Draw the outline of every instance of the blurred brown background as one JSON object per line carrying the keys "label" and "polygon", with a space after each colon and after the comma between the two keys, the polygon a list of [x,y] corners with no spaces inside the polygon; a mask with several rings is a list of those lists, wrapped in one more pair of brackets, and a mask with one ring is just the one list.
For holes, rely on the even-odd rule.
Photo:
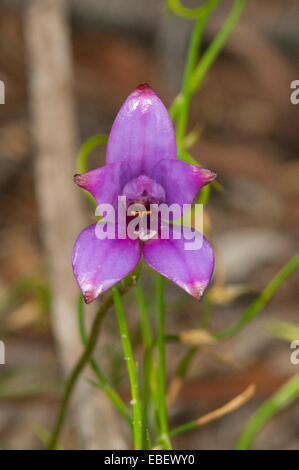
{"label": "blurred brown background", "polygon": [[[7,449],[41,448],[53,421],[62,392],[62,371],[67,372],[81,347],[71,332],[76,330],[75,287],[69,256],[76,233],[92,218],[93,210],[77,190],[70,189],[80,143],[93,134],[108,132],[120,104],[139,83],[149,82],[168,106],[179,91],[188,41],[193,22],[174,17],[160,0],[71,0],[67,2],[68,16],[64,19],[59,0],[45,0],[49,12],[39,11],[41,1],[2,1],[0,5],[0,78],[6,85],[6,103],[0,107],[0,337],[6,348],[6,365],[0,365],[0,447]],[[197,125],[202,135],[190,151],[205,167],[215,170],[224,189],[221,193],[213,190],[207,210],[207,230],[216,248],[218,276],[224,275],[225,283],[245,285],[248,293],[229,303],[222,296],[213,307],[211,330],[216,331],[234,322],[254,297],[298,249],[299,195],[298,127],[299,107],[290,103],[290,82],[299,78],[299,4],[294,0],[249,0],[236,28],[193,101],[190,118],[190,130]],[[197,354],[178,398],[169,411],[171,426],[202,415],[231,399],[254,381],[258,392],[248,404],[222,419],[176,439],[175,448],[231,449],[253,411],[299,368],[290,363],[290,344],[271,337],[266,322],[276,319],[298,323],[298,271],[278,291],[265,310],[245,330],[217,345],[217,354],[206,351]],[[104,416],[102,391],[94,390],[89,401],[90,385],[83,380],[77,403],[88,402],[80,415],[68,420],[61,441],[65,448],[125,447],[127,443],[114,413]],[[294,404],[269,422],[254,442],[254,448],[299,449],[299,407]],[[105,365],[107,376],[126,399],[129,395],[122,355],[115,336],[116,324],[112,310],[105,322],[103,340],[97,356]],[[167,290],[167,332],[172,333],[199,326],[203,306],[168,283]],[[224,0],[209,20],[204,39],[205,48],[226,17],[232,2]],[[142,357],[134,296],[127,296],[127,311],[137,353]],[[184,346],[167,346],[167,363],[170,381],[178,362],[186,350]],[[153,284],[150,272],[145,267],[143,275],[149,305],[152,311]],[[91,156],[91,167],[104,164],[104,148],[99,148]],[[99,407],[99,420],[93,418],[93,406]],[[93,316],[94,307],[87,307],[87,315]],[[57,95],[49,96],[50,89],[57,90]]]}

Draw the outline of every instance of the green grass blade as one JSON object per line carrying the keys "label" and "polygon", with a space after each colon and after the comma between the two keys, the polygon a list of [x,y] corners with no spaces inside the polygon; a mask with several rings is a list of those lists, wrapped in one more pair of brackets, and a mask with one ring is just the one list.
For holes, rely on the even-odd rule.
{"label": "green grass blade", "polygon": [[251,304],[240,319],[230,326],[214,334],[217,339],[221,339],[232,335],[236,333],[249,323],[262,309],[272,297],[275,292],[282,283],[292,274],[294,270],[298,268],[299,264],[299,251],[281,270],[267,286],[254,302]]}
{"label": "green grass blade", "polygon": [[299,397],[299,376],[297,373],[285,384],[269,399],[265,402],[262,405],[251,417],[241,435],[238,441],[236,448],[238,450],[245,450],[249,448],[258,433],[270,418],[290,404]]}

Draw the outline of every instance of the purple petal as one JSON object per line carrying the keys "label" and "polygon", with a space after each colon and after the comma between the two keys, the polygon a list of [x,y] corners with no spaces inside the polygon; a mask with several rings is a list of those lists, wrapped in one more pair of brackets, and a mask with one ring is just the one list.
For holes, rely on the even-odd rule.
{"label": "purple petal", "polygon": [[132,93],[131,93],[122,106],[113,124],[108,141],[106,158],[108,163],[113,163],[122,160],[127,161],[131,165],[134,176],[144,173],[150,176],[153,168],[162,158],[175,159],[177,154],[176,149],[176,141],[172,121],[163,103],[153,90],[147,85],[141,85]]}
{"label": "purple petal", "polygon": [[191,204],[195,196],[200,188],[214,180],[216,176],[215,172],[178,160],[175,161],[171,160],[162,160],[156,167],[154,171],[153,178],[164,188],[166,196],[166,202],[169,204],[176,203],[181,205],[186,204]]}
{"label": "purple petal", "polygon": [[[72,259],[74,275],[81,290],[84,296],[85,302],[89,303],[102,293],[118,282],[130,273],[136,266],[140,260],[141,252],[141,248],[139,240],[122,239],[98,239],[95,231],[97,223],[93,224],[82,231],[75,242]],[[98,224],[105,224],[105,222],[99,222]]]}
{"label": "purple petal", "polygon": [[[182,228],[174,226],[170,228],[170,235],[169,239],[153,239],[144,243],[143,250],[144,257],[151,267],[181,287],[193,296],[199,299],[202,295],[212,276],[214,265],[214,256],[212,247],[206,238],[198,232],[194,231],[197,241],[202,247],[192,250],[186,250],[186,243],[191,242],[184,237]],[[181,239],[174,238],[181,235]]]}
{"label": "purple petal", "polygon": [[74,177],[75,182],[81,187],[90,192],[98,204],[112,204],[115,208],[117,203],[117,198],[121,193],[122,189],[130,179],[131,173],[129,165],[124,162],[119,162],[107,165],[91,171],[81,174],[76,174]]}

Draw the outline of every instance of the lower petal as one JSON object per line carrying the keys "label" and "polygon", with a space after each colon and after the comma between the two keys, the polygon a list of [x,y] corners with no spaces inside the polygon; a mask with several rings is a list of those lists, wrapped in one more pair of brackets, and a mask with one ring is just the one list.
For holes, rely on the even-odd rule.
{"label": "lower petal", "polygon": [[117,230],[114,226],[112,231],[115,235],[114,239],[109,238],[99,239],[97,235],[101,226],[108,223],[102,221],[88,227],[81,232],[76,241],[74,247],[72,261],[74,274],[78,284],[84,296],[85,302],[89,303],[105,291],[129,274],[137,265],[141,256],[141,248],[139,240],[121,239],[117,239]]}
{"label": "lower petal", "polygon": [[[178,285],[183,289],[196,298],[200,299],[212,276],[214,267],[214,256],[212,247],[206,238],[198,232],[187,227],[183,227],[169,226],[169,237],[164,239],[160,237],[166,237],[165,231],[166,227],[162,228],[159,239],[152,239],[144,243],[143,251],[144,257],[151,267]],[[189,237],[193,235],[193,240]]]}

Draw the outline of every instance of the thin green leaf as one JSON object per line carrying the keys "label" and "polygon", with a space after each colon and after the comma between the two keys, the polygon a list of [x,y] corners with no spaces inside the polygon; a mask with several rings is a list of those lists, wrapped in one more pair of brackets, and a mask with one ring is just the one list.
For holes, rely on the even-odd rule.
{"label": "thin green leaf", "polygon": [[171,10],[177,15],[185,19],[197,19],[202,16],[205,12],[205,10],[210,1],[208,1],[203,5],[197,8],[188,8],[182,5],[180,0],[168,0],[167,4],[168,4],[169,9]]}
{"label": "thin green leaf", "polygon": [[268,323],[268,330],[271,335],[280,339],[290,342],[294,340],[295,339],[299,339],[299,326],[294,324],[289,323],[280,321],[273,321]]}
{"label": "thin green leaf", "polygon": [[164,290],[165,278],[159,274],[157,276],[157,328],[158,332],[157,336],[158,352],[159,357],[158,366],[158,389],[157,391],[159,399],[159,418],[161,434],[160,439],[164,450],[168,450],[172,448],[169,436],[167,413],[166,396],[166,383],[165,360],[165,342],[164,337],[165,319],[164,296]]}
{"label": "thin green leaf", "polygon": [[238,441],[236,448],[238,450],[245,450],[249,448],[260,430],[265,425],[267,421],[277,413],[285,408],[298,398],[299,398],[299,376],[298,374],[294,376],[284,385],[269,399],[265,402],[262,405],[251,417],[241,435]]}
{"label": "thin green leaf", "polygon": [[139,391],[138,374],[138,369],[134,359],[132,347],[122,301],[119,290],[117,286],[113,286],[112,288],[114,304],[118,322],[122,344],[125,356],[128,372],[131,390],[133,414],[133,419],[132,426],[133,424],[134,444],[135,450],[141,450],[143,446],[142,425],[142,415]]}
{"label": "thin green leaf", "polygon": [[[97,362],[94,358],[91,358],[89,362],[93,370],[97,377],[98,382],[90,381],[93,385],[98,387],[102,389],[106,394],[114,405],[124,417],[130,426],[132,426],[131,417],[129,413],[125,404],[117,392],[111,387],[106,378],[102,372]],[[84,301],[83,296],[80,291],[78,302],[78,321],[79,329],[81,340],[83,345],[86,346],[88,340],[85,329],[84,320]]]}
{"label": "thin green leaf", "polygon": [[[99,134],[91,137],[84,142],[81,147],[78,154],[77,159],[77,173],[85,173],[87,170],[87,160],[90,154],[94,148],[100,145],[105,145],[108,140],[108,135],[104,134]],[[83,189],[86,196],[93,205],[96,206],[96,202],[91,194]]]}
{"label": "thin green leaf", "polygon": [[232,335],[236,333],[249,323],[264,307],[271,298],[280,285],[298,268],[299,264],[299,251],[281,270],[267,286],[258,297],[248,308],[242,316],[235,323],[228,327],[214,334],[217,339],[221,339]]}
{"label": "thin green leaf", "polygon": [[234,6],[232,8],[227,20],[219,32],[215,37],[203,55],[199,63],[195,69],[192,75],[192,83],[191,85],[192,93],[196,92],[201,84],[203,79],[223,48],[228,38],[235,26],[238,21],[241,14],[243,10],[246,0],[235,0]]}

